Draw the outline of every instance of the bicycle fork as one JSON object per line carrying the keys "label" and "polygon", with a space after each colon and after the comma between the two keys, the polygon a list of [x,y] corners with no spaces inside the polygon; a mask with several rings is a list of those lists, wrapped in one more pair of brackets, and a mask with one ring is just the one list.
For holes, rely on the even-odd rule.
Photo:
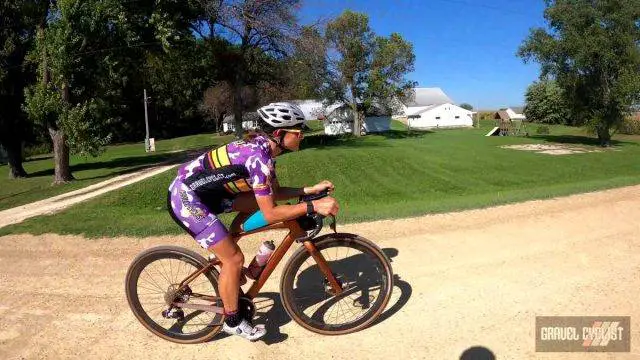
{"label": "bicycle fork", "polygon": [[343,291],[342,285],[339,283],[321,253],[316,248],[314,243],[310,241],[305,241],[304,245],[307,250],[316,262],[320,269],[324,275],[328,283],[331,287],[333,291],[333,295],[340,295]]}

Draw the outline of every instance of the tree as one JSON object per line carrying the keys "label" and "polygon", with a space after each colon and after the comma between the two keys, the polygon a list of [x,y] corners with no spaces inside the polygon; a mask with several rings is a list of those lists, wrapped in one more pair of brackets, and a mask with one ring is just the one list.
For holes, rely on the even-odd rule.
{"label": "tree", "polygon": [[200,42],[187,38],[177,43],[165,52],[148,52],[144,66],[147,75],[143,82],[148,94],[152,98],[150,108],[157,112],[158,122],[151,128],[156,136],[165,137],[200,132],[210,124],[202,121],[202,115],[200,111],[202,104],[202,96],[210,81],[215,65],[208,61],[208,52]]}
{"label": "tree", "polygon": [[[222,131],[222,122],[224,117],[228,114],[233,113],[234,109],[234,101],[233,88],[226,82],[221,82],[213,87],[207,89],[204,94],[203,105],[203,110],[208,119],[212,119],[218,132]],[[257,104],[257,94],[255,89],[251,87],[245,86],[242,90],[242,107],[243,111],[255,108]]]}
{"label": "tree", "polygon": [[229,83],[233,90],[233,111],[235,118],[237,138],[242,136],[243,89],[247,86],[256,87],[261,83],[276,81],[281,73],[278,62],[291,52],[291,40],[297,32],[297,20],[293,12],[299,7],[299,0],[198,0],[202,13],[206,14],[207,22],[199,32],[204,36],[214,36],[227,42],[227,46],[221,46],[216,54],[216,63],[220,66],[217,80]]}
{"label": "tree", "polygon": [[300,36],[294,39],[294,52],[292,56],[285,60],[287,72],[287,86],[290,90],[293,98],[304,99],[315,99],[322,96],[322,90],[328,75],[327,72],[327,48],[325,40],[320,32],[316,27],[310,26],[305,26],[301,29]]}
{"label": "tree", "polygon": [[632,105],[640,103],[640,46],[640,27],[638,21],[640,17],[640,0],[546,0],[545,18],[549,23],[550,31],[540,28],[533,29],[517,53],[525,62],[534,61],[541,63],[542,77],[553,77],[564,92],[574,125],[585,125],[596,133],[602,146],[610,146],[611,131],[623,120]]}
{"label": "tree", "polygon": [[562,90],[555,81],[549,80],[545,80],[536,82],[529,86],[526,92],[526,104],[524,109],[524,113],[528,121],[551,124],[565,124],[570,125],[570,115],[568,106],[565,100],[565,96]]}
{"label": "tree", "polygon": [[408,43],[397,33],[393,33],[387,38],[378,36],[370,29],[367,15],[347,10],[340,16],[328,24],[326,32],[326,37],[329,48],[328,77],[325,92],[329,101],[336,100],[350,104],[354,115],[354,135],[359,136],[365,112],[369,111],[373,108],[390,108],[397,103],[397,99],[406,97],[415,84],[405,78],[406,74],[412,71],[415,59],[412,45]]}
{"label": "tree", "polygon": [[473,110],[473,106],[467,103],[464,103],[460,105],[461,108],[471,111]]}
{"label": "tree", "polygon": [[69,150],[84,154],[96,155],[102,146],[108,143],[109,135],[104,133],[107,120],[104,101],[97,95],[109,88],[104,86],[105,77],[117,69],[118,60],[100,51],[113,45],[113,39],[116,35],[117,1],[97,1],[59,0],[51,4],[42,15],[38,29],[37,43],[32,55],[39,62],[40,82],[27,91],[25,108],[33,120],[47,129],[53,143],[55,167],[54,183],[63,183],[73,180],[69,164]]}
{"label": "tree", "polygon": [[39,10],[46,6],[46,2],[40,1],[16,1],[0,0],[0,7],[0,61],[0,102],[2,106],[0,113],[0,143],[7,151],[9,167],[9,175],[12,179],[27,176],[22,164],[22,143],[25,139],[25,131],[29,126],[26,115],[21,108],[24,98],[24,89],[34,77],[35,73],[34,69],[26,63],[26,56],[29,48],[33,45]]}

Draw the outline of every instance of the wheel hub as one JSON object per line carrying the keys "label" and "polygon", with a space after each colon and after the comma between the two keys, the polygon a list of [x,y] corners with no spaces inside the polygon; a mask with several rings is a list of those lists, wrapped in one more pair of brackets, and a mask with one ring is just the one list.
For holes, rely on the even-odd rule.
{"label": "wheel hub", "polygon": [[[326,293],[331,294],[329,295],[335,296],[336,294],[328,279],[326,277],[323,281],[323,285]],[[336,275],[337,274],[333,274],[336,281],[340,287],[340,288],[344,290],[344,281],[343,283],[344,276],[340,274]]]}
{"label": "wheel hub", "polygon": [[179,302],[188,302],[189,299],[192,292],[190,288],[187,286],[180,290],[177,284],[171,284],[167,289],[164,296],[164,301],[168,306],[172,306],[174,302],[178,301]]}

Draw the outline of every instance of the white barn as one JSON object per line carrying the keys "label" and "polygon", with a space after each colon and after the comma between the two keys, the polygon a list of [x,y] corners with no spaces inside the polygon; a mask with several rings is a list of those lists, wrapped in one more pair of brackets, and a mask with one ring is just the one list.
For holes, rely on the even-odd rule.
{"label": "white barn", "polygon": [[437,105],[448,104],[452,104],[455,102],[447,96],[440,88],[413,88],[414,96],[410,99],[399,105],[399,113],[393,117],[406,117],[417,113]]}
{"label": "white barn", "polygon": [[454,128],[459,127],[473,127],[473,116],[474,112],[465,109],[450,103],[446,103],[439,105],[434,105],[420,109],[420,110],[410,115],[408,119],[408,126],[412,129]]}
{"label": "white barn", "polygon": [[417,129],[445,128],[466,127],[473,127],[473,116],[474,112],[464,109],[454,104],[453,100],[442,91],[442,89],[436,87],[434,88],[414,88],[414,94],[413,98],[400,105],[400,113],[395,116],[400,117],[407,117],[407,124],[410,128]]}
{"label": "white barn", "polygon": [[285,100],[281,102],[289,102],[294,104],[301,109],[305,116],[306,120],[315,120],[319,118],[325,111],[325,107],[322,101],[310,99],[311,100]]}

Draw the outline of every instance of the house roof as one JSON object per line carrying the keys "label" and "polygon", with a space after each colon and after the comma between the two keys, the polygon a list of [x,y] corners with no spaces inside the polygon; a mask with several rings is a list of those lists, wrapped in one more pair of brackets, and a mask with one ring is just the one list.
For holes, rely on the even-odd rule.
{"label": "house roof", "polygon": [[[243,114],[243,121],[247,121],[258,120],[259,116],[257,112],[246,112],[244,113]],[[223,117],[223,123],[233,123],[235,119],[235,118],[234,114],[230,114]]]}
{"label": "house roof", "polygon": [[494,119],[499,119],[503,121],[508,121],[511,119],[509,115],[506,110],[500,110],[494,114]]}
{"label": "house roof", "polygon": [[443,92],[441,88],[434,87],[436,88],[414,88],[414,95],[413,99],[409,100],[405,105],[409,107],[420,107],[425,106],[438,105],[448,103],[454,103],[451,98],[450,98]]}
{"label": "house roof", "polygon": [[430,105],[432,106],[421,107],[416,111],[409,114],[407,115],[418,115],[426,112],[440,105]]}

